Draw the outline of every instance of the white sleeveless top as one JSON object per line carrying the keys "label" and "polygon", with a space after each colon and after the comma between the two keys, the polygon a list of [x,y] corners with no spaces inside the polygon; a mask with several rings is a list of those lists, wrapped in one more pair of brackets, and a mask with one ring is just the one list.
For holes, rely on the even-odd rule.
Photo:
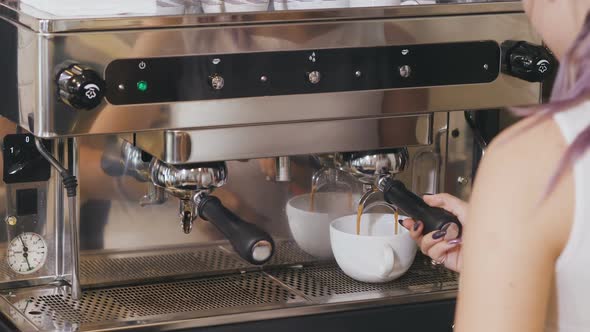
{"label": "white sleeveless top", "polygon": [[[576,331],[590,331],[590,152],[584,155],[574,166],[575,197],[575,205],[574,218],[570,236],[566,245],[556,263],[554,279],[554,287],[548,310],[546,331],[572,332]],[[590,123],[590,102],[586,102],[570,110],[558,114],[553,117],[569,145]]]}

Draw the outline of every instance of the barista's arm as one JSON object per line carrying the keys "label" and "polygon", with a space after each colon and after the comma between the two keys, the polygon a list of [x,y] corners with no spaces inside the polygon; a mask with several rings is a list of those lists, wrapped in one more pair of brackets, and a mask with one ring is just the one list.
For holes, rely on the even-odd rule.
{"label": "barista's arm", "polygon": [[570,231],[573,212],[573,177],[569,172],[561,179],[556,189],[545,201],[541,201],[549,179],[555,170],[565,147],[557,126],[551,121],[547,121],[510,139],[507,144],[500,143],[509,136],[519,132],[523,127],[523,122],[504,133],[498,143],[492,144],[485,156],[476,181],[468,213],[469,227],[465,228],[462,266],[455,332],[495,332],[499,331],[512,332],[543,331],[544,327],[556,261],[564,247]]}

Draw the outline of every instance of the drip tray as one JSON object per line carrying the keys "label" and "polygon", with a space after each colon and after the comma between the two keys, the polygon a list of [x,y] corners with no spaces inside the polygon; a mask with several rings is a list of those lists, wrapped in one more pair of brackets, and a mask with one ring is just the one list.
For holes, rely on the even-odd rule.
{"label": "drip tray", "polygon": [[256,319],[266,319],[333,311],[357,309],[369,306],[439,300],[454,298],[457,287],[457,274],[432,266],[427,258],[418,256],[408,274],[392,282],[383,284],[367,284],[355,281],[346,276],[333,262],[277,268],[261,271],[245,272],[222,276],[204,277],[184,280],[85,290],[81,301],[74,301],[68,294],[68,288],[64,286],[22,289],[3,294],[0,309],[20,330],[72,330],[89,331],[139,327],[147,324],[154,325],[191,327],[224,324]]}
{"label": "drip tray", "polygon": [[306,267],[295,267],[273,270],[268,273],[303,296],[316,303],[329,303],[347,301],[358,299],[363,300],[406,295],[452,290],[456,290],[458,286],[458,278],[457,274],[441,267],[432,266],[430,260],[424,256],[419,255],[410,269],[405,275],[389,283],[374,284],[359,282],[349,277],[342,272],[335,263]]}
{"label": "drip tray", "polygon": [[[86,253],[81,256],[81,282],[84,288],[93,288],[137,283],[156,282],[184,278],[231,274],[252,271],[259,271],[261,267],[252,265],[240,258],[233,250],[229,244],[223,242],[219,244],[169,249],[164,250],[160,249],[143,251]],[[276,244],[276,252],[272,259],[263,268],[272,268],[302,264],[310,265],[318,260],[305,253],[291,240],[278,240]]]}
{"label": "drip tray", "polygon": [[16,323],[27,320],[33,323],[38,330],[68,330],[72,329],[89,330],[152,323],[165,322],[171,319],[190,319],[269,309],[285,308],[305,304],[307,301],[260,272],[255,272],[222,277],[216,277],[165,283],[158,283],[125,287],[119,287],[85,291],[81,301],[74,301],[67,292],[67,287],[18,292],[3,297],[13,305],[7,314]]}
{"label": "drip tray", "polygon": [[189,276],[199,276],[215,274],[234,273],[247,269],[249,265],[238,257],[218,246],[205,246],[166,250],[159,250],[140,252],[119,252],[82,255],[80,261],[80,272],[81,282],[84,287],[101,287],[112,285],[128,284],[135,282],[152,282],[174,278],[185,278]]}

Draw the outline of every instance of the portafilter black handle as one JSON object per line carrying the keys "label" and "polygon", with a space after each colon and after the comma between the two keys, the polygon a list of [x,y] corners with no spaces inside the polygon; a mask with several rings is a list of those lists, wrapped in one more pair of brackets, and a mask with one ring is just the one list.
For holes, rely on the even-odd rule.
{"label": "portafilter black handle", "polygon": [[200,217],[212,223],[230,242],[235,251],[244,259],[252,264],[259,265],[263,264],[271,258],[274,252],[274,242],[270,235],[253,224],[246,222],[222,205],[221,201],[216,196],[203,196],[200,201],[197,208],[198,214]]}
{"label": "portafilter black handle", "polygon": [[462,225],[456,216],[449,212],[441,208],[428,206],[423,199],[407,189],[405,185],[400,181],[389,178],[383,178],[379,183],[379,188],[383,191],[385,200],[390,204],[395,206],[408,216],[423,223],[423,234],[427,234],[434,231],[443,230],[447,232],[445,239],[450,240],[455,239],[460,237],[462,233]]}

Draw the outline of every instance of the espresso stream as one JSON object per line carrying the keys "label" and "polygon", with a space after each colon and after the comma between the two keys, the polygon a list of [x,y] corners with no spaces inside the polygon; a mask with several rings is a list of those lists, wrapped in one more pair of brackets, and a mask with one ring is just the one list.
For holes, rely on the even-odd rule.
{"label": "espresso stream", "polygon": [[[360,236],[361,219],[363,212],[364,208],[363,205],[359,205],[357,209],[356,228],[356,234]],[[394,223],[395,231],[395,235],[399,234],[398,233],[398,224],[399,214],[397,210],[395,210],[394,214],[394,218],[395,222]]]}
{"label": "espresso stream", "polygon": [[[364,207],[360,204],[357,209],[356,228],[356,235],[360,235],[361,218],[363,213]],[[315,195],[317,191],[317,186],[313,186],[310,196],[310,212],[315,212]],[[397,210],[395,210],[394,215],[395,235],[399,234],[398,233],[398,221],[399,215]],[[352,192],[348,192],[348,205],[351,209],[353,205],[353,197]]]}

